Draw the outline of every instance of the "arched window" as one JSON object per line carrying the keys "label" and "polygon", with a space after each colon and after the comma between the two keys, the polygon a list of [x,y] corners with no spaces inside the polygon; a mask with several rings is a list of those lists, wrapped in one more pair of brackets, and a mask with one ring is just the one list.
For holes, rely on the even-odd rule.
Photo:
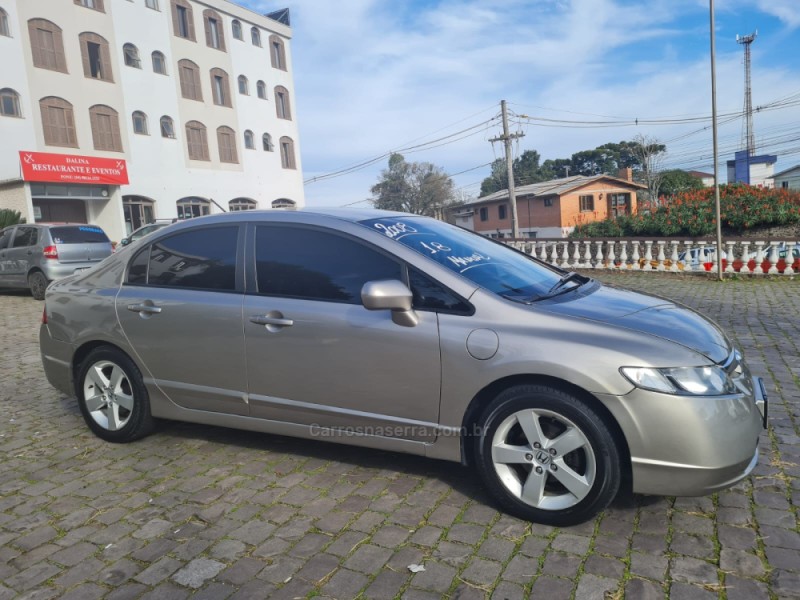
{"label": "arched window", "polygon": [[206,128],[203,124],[197,121],[188,121],[185,126],[186,130],[188,152],[190,160],[210,161],[207,137]]}
{"label": "arched window", "polygon": [[89,110],[94,149],[99,150],[121,152],[123,151],[119,124],[119,120],[117,111],[106,105],[93,105]]}
{"label": "arched window", "polygon": [[254,136],[253,132],[250,130],[246,130],[244,133],[244,141],[246,149],[255,149]]}
{"label": "arched window", "polygon": [[229,86],[229,76],[223,69],[215,68],[210,71],[212,94],[214,104],[221,106],[232,107],[232,101]]}
{"label": "arched window", "polygon": [[272,201],[271,205],[273,209],[296,209],[296,202],[292,200],[285,198],[280,198]]}
{"label": "arched window", "polygon": [[229,201],[229,211],[232,212],[250,210],[255,210],[257,207],[257,202],[249,198],[237,198]]}
{"label": "arched window", "polygon": [[141,111],[135,111],[132,113],[132,117],[133,129],[134,133],[142,135],[149,135],[147,117],[145,113]]}
{"label": "arched window", "polygon": [[21,117],[21,113],[19,99],[19,94],[14,90],[9,88],[0,89],[0,116]]}
{"label": "arched window", "polygon": [[174,35],[192,41],[196,41],[193,18],[193,12],[191,4],[186,0],[171,0],[171,7]]}
{"label": "arched window", "polygon": [[259,29],[256,27],[251,27],[251,38],[252,44],[256,46],[261,47],[262,43],[261,42],[261,37]]}
{"label": "arched window", "polygon": [[46,145],[78,148],[73,109],[72,104],[61,98],[55,97],[45,97],[39,101],[45,140]]}
{"label": "arched window", "polygon": [[43,19],[30,19],[28,23],[33,62],[36,67],[68,73],[67,69],[63,42],[62,29],[50,21]]}
{"label": "arched window", "polygon": [[287,70],[285,53],[285,48],[283,40],[278,35],[271,35],[269,39],[270,53],[272,67],[278,69],[286,71]]}
{"label": "arched window", "polygon": [[79,35],[83,67],[85,77],[111,82],[113,82],[113,78],[109,47],[107,40],[98,34],[90,32],[84,32]]}
{"label": "arched window", "polygon": [[126,43],[123,47],[124,62],[126,66],[137,68],[141,68],[141,61],[139,57],[139,53],[138,48],[134,45],[130,43]]}
{"label": "arched window", "polygon": [[274,101],[275,101],[277,117],[281,119],[291,120],[291,113],[288,89],[282,86],[277,86],[274,91]]}
{"label": "arched window", "polygon": [[249,95],[249,88],[247,76],[241,75],[238,78],[238,85],[239,93],[243,95]]}
{"label": "arched window", "polygon": [[160,125],[161,133],[162,137],[174,139],[176,137],[175,132],[173,120],[171,117],[165,115],[160,118]]}
{"label": "arched window", "polygon": [[206,9],[203,13],[206,41],[208,47],[214,48],[222,51],[226,50],[223,26],[222,17],[215,11],[211,9]]}
{"label": "arched window", "polygon": [[279,144],[280,144],[281,162],[283,169],[296,169],[296,165],[294,148],[294,144],[292,139],[286,136],[280,138]]}
{"label": "arched window", "polygon": [[8,18],[8,14],[4,9],[0,8],[0,35],[9,37],[11,36],[10,31]]}
{"label": "arched window", "polygon": [[104,4],[103,0],[74,0],[74,4],[99,11],[104,13]]}
{"label": "arched window", "polygon": [[202,216],[210,214],[210,201],[203,198],[195,197],[188,197],[180,199],[176,202],[178,215],[178,219],[188,219]]}
{"label": "arched window", "polygon": [[243,39],[241,22],[235,19],[231,22],[232,34],[234,38],[239,40],[243,40]]}
{"label": "arched window", "polygon": [[184,98],[200,101],[203,101],[199,67],[197,64],[187,59],[183,59],[178,62],[179,77],[180,81],[181,93]]}
{"label": "arched window", "polygon": [[262,142],[263,150],[270,152],[274,151],[274,147],[270,133],[264,133],[262,137]]}
{"label": "arched window", "polygon": [[156,10],[160,10],[159,7],[159,1],[157,0],[145,0],[145,6],[151,9]]}
{"label": "arched window", "polygon": [[147,224],[155,222],[155,203],[152,199],[141,196],[129,195],[122,197],[123,210],[126,230],[126,234],[130,234],[133,231]]}
{"label": "arched window", "polygon": [[154,73],[162,74],[163,75],[167,75],[167,71],[166,60],[164,54],[159,51],[154,51],[151,56],[152,58],[152,64]]}
{"label": "arched window", "polygon": [[227,163],[231,163],[235,164],[239,162],[238,157],[235,133],[234,130],[226,126],[222,126],[217,129],[217,137],[220,162]]}
{"label": "arched window", "polygon": [[267,100],[267,94],[266,85],[264,81],[259,80],[257,83],[257,92],[258,98],[262,99]]}

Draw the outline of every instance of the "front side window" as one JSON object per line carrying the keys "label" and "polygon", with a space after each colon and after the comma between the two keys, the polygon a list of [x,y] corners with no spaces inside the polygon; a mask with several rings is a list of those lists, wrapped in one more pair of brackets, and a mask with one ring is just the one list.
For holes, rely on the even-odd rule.
{"label": "front side window", "polygon": [[147,117],[145,113],[140,111],[135,111],[132,115],[133,129],[135,134],[145,135],[149,135],[148,130],[147,121]]}
{"label": "front side window", "polygon": [[72,104],[61,98],[53,97],[46,97],[39,100],[45,144],[53,146],[72,147],[78,147],[73,108]]}
{"label": "front side window", "polygon": [[207,8],[203,13],[207,46],[213,48],[220,50],[225,51],[225,42],[221,16],[215,11]]}
{"label": "front side window", "polygon": [[242,27],[240,21],[234,19],[231,24],[232,34],[235,39],[241,40],[243,39],[242,32]]}
{"label": "front side window", "polygon": [[183,59],[178,62],[179,77],[180,81],[181,95],[185,98],[198,101],[203,101],[201,82],[200,84],[200,72],[197,64],[187,59]]}
{"label": "front side window", "polygon": [[160,122],[160,126],[162,137],[174,139],[175,137],[174,123],[172,118],[166,115],[161,117]]}
{"label": "front side window", "polygon": [[134,44],[126,43],[123,47],[124,61],[126,66],[137,68],[141,68],[141,61],[139,57],[139,53],[137,48]]}
{"label": "front side window", "polygon": [[30,19],[28,23],[33,62],[35,67],[67,73],[67,69],[61,28],[46,19]]}
{"label": "front side window", "polygon": [[579,206],[581,212],[587,212],[594,211],[594,195],[579,195]]}
{"label": "front side window", "polygon": [[123,151],[117,111],[110,107],[105,105],[95,105],[90,108],[90,121],[92,132],[93,142],[95,150],[103,150],[121,152]]}
{"label": "front side window", "polygon": [[354,304],[361,304],[361,289],[367,281],[387,279],[403,280],[402,267],[398,262],[372,248],[345,237],[319,230],[296,227],[258,226],[256,232],[256,267],[258,294]]}
{"label": "front side window", "polygon": [[135,256],[129,268],[128,283],[142,282],[142,264],[147,257],[145,280],[147,285],[173,287],[217,291],[236,291],[236,261],[239,226],[225,226],[204,228],[182,232],[160,240],[142,251],[145,257]]}
{"label": "front side window", "polygon": [[162,74],[163,75],[167,75],[166,60],[164,54],[158,51],[154,51],[151,56],[152,56],[152,64],[154,73]]}
{"label": "front side window", "polygon": [[[84,32],[79,35],[83,67],[85,77],[109,82],[113,82],[113,78],[108,40],[97,34],[89,32]],[[135,58],[138,62],[138,51]],[[126,56],[126,65],[128,60]]]}
{"label": "front side window", "polygon": [[188,153],[190,159],[195,160],[209,161],[210,159],[207,138],[206,127],[201,123],[197,121],[189,121],[186,125],[186,130]]}
{"label": "front side window", "polygon": [[261,39],[260,32],[257,27],[251,27],[251,38],[252,44],[256,46],[261,47]]}
{"label": "front side window", "polygon": [[238,158],[236,144],[236,138],[234,130],[229,127],[224,126],[217,128],[217,136],[220,162],[227,163],[238,163]]}
{"label": "front side window", "polygon": [[194,28],[192,7],[187,0],[171,0],[173,25],[173,29],[174,35],[191,41],[196,41]]}
{"label": "front side window", "polygon": [[[360,224],[384,235],[388,238],[410,248],[493,293],[518,302],[531,302],[548,295],[561,277],[559,273],[506,246],[492,241],[482,236],[433,219],[410,217],[384,218],[361,221]],[[573,288],[564,286],[563,292]]]}
{"label": "front side window", "polygon": [[0,89],[0,116],[22,117],[20,108],[19,95],[15,90],[8,88]]}

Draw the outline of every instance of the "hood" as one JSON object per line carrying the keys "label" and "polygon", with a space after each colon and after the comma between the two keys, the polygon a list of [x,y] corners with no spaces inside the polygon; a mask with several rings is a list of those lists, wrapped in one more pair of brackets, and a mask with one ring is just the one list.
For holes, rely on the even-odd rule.
{"label": "hood", "polygon": [[586,294],[570,293],[557,297],[558,302],[543,302],[537,305],[538,309],[560,315],[582,318],[649,334],[681,345],[697,352],[716,363],[724,361],[731,353],[731,345],[720,329],[712,322],[690,309],[666,299],[637,292],[601,285]]}

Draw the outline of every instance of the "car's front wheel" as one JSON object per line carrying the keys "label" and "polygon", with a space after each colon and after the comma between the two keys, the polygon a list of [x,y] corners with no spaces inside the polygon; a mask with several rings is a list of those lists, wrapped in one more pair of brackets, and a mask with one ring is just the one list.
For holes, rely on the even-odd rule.
{"label": "car's front wheel", "polygon": [[477,468],[487,488],[505,510],[522,518],[541,523],[558,526],[568,526],[586,521],[608,506],[619,490],[621,477],[620,454],[612,434],[599,414],[584,401],[559,389],[540,385],[520,385],[506,390],[496,397],[485,410],[479,422],[478,434],[475,438]]}
{"label": "car's front wheel", "polygon": [[97,348],[90,352],[80,367],[76,386],[80,409],[87,424],[97,436],[107,441],[120,443],[133,441],[147,435],[152,429],[153,422],[150,411],[149,397],[139,370],[129,357],[116,348],[106,346]]}

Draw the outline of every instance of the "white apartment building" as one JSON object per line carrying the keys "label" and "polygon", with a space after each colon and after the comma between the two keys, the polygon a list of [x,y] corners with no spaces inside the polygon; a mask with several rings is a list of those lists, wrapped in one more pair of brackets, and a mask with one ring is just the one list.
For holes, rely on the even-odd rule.
{"label": "white apartment building", "polygon": [[188,218],[222,211],[301,207],[304,201],[293,85],[288,10],[263,16],[226,0],[0,0],[0,155],[0,208],[19,210],[28,221],[81,222],[100,225],[114,241],[154,219]]}

